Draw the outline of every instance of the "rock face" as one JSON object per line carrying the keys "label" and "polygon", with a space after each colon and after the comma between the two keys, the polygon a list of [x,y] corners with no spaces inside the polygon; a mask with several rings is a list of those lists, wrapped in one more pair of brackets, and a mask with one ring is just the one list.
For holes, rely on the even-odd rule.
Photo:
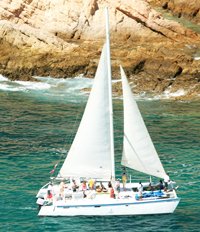
{"label": "rock face", "polygon": [[168,91],[175,92],[181,90],[184,92],[184,98],[195,98],[200,96],[200,70],[199,66],[200,48],[200,35],[174,21],[163,18],[162,14],[153,9],[150,4],[159,4],[164,5],[164,1],[148,0],[125,0],[127,1],[113,0],[110,1],[102,0],[71,1],[59,0],[1,0],[0,3],[0,73],[12,79],[16,79],[31,80],[34,75],[61,77],[65,78],[82,74],[89,77],[93,77],[98,61],[101,49],[105,36],[105,16],[104,10],[105,6],[109,6],[111,41],[111,50],[113,69],[113,76],[119,79],[119,62],[123,65],[128,76],[135,86],[135,92],[146,92],[150,94],[160,94]]}
{"label": "rock face", "polygon": [[180,17],[184,17],[198,24],[200,24],[200,1],[198,0],[189,0],[191,1],[185,0],[150,0],[148,1],[158,6],[162,6],[163,8],[168,10],[172,12],[172,13],[180,18]]}

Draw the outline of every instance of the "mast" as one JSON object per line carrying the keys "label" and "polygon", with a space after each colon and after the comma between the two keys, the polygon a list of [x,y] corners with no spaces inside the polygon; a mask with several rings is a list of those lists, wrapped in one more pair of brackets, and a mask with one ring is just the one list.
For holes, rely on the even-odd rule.
{"label": "mast", "polygon": [[110,46],[110,42],[109,25],[109,15],[108,8],[107,6],[105,10],[106,18],[106,44],[107,58],[108,76],[109,94],[109,107],[110,125],[110,132],[111,150],[111,159],[112,165],[111,176],[112,174],[111,179],[114,180],[115,178],[115,167],[114,150],[114,139],[113,122],[113,112],[112,95],[112,82],[111,67],[111,63]]}

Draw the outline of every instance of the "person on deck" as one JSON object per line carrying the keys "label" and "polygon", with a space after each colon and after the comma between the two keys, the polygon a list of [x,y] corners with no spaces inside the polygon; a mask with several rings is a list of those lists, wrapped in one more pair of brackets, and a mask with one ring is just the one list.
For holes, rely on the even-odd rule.
{"label": "person on deck", "polygon": [[77,188],[78,190],[78,185],[77,185],[75,180],[72,180],[72,191],[75,192],[76,192]]}
{"label": "person on deck", "polygon": [[90,180],[89,178],[88,185],[90,190],[94,190],[95,188],[95,180],[91,178]]}
{"label": "person on deck", "polygon": [[123,172],[122,176],[122,180],[124,192],[126,189],[127,176],[125,172]]}
{"label": "person on deck", "polygon": [[147,191],[154,191],[154,188],[150,182],[148,188],[147,186]]}
{"label": "person on deck", "polygon": [[53,198],[53,186],[51,182],[48,186],[47,191],[47,198],[48,200],[52,200]]}
{"label": "person on deck", "polygon": [[83,192],[83,197],[86,198],[87,197],[86,192],[88,188],[86,181],[83,181],[82,184],[81,189]]}
{"label": "person on deck", "polygon": [[120,179],[117,179],[116,183],[115,181],[115,187],[117,194],[117,198],[119,198],[120,190]]}
{"label": "person on deck", "polygon": [[159,185],[159,190],[163,190],[164,188],[163,182],[164,181],[160,180]]}
{"label": "person on deck", "polygon": [[57,198],[57,201],[59,201],[63,200],[63,196],[61,194],[60,192]]}
{"label": "person on deck", "polygon": [[106,192],[107,192],[107,190],[105,186],[104,186],[102,182],[100,182],[100,185],[101,191]]}
{"label": "person on deck", "polygon": [[167,190],[168,184],[168,183],[170,180],[168,172],[164,177],[165,190],[166,188]]}
{"label": "person on deck", "polygon": [[172,191],[174,189],[173,182],[174,181],[169,180],[168,185],[168,192]]}
{"label": "person on deck", "polygon": [[110,198],[115,198],[114,188],[112,187],[110,190]]}
{"label": "person on deck", "polygon": [[47,190],[47,200],[52,200],[53,199],[53,195],[51,191],[49,190]]}
{"label": "person on deck", "polygon": [[60,194],[63,198],[64,196],[65,183],[62,181],[61,181],[59,186],[60,190]]}
{"label": "person on deck", "polygon": [[108,182],[108,187],[109,189],[113,187],[112,186],[111,181]]}
{"label": "person on deck", "polygon": [[141,182],[139,182],[138,190],[139,198],[142,199],[143,186]]}
{"label": "person on deck", "polygon": [[83,181],[82,186],[81,188],[83,188],[80,190],[85,191],[87,190],[87,185],[86,181]]}

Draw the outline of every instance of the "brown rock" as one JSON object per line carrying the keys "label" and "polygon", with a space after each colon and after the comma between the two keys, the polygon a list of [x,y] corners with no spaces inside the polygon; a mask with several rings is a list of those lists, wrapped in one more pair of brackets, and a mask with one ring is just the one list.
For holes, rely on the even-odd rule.
{"label": "brown rock", "polygon": [[[0,48],[1,52],[0,61],[0,73],[5,75],[14,80],[16,79],[31,80],[33,75],[60,77],[66,78],[76,76],[82,74],[89,77],[93,77],[97,66],[102,45],[105,38],[105,17],[104,9],[108,4],[106,0],[67,1],[59,0],[55,1],[49,0],[41,1],[35,0],[31,1],[21,0],[0,0]],[[132,0],[122,1],[111,0],[109,4],[111,35],[112,70],[114,78],[119,78],[119,64],[123,65],[127,74],[131,81],[132,85],[136,85],[135,91],[160,94],[169,89],[174,92],[180,89],[184,89],[188,96],[199,96],[199,60],[195,60],[194,57],[199,55],[200,35],[180,25],[179,23],[163,18],[162,14],[153,9],[146,0]],[[120,88],[117,83],[114,88],[116,92],[120,93]]]}
{"label": "brown rock", "polygon": [[125,2],[120,2],[120,4],[116,8],[125,14],[129,17],[142,24],[146,27],[153,31],[166,37],[174,40],[175,39],[179,39],[183,40],[185,36],[186,37],[190,37],[196,39],[200,38],[199,37],[198,35],[190,30],[183,27],[178,23],[170,20],[164,19],[161,14],[156,11],[152,9],[146,1],[134,0],[136,1],[133,1],[129,0],[124,3]]}
{"label": "brown rock", "polygon": [[200,1],[198,0],[189,0],[191,1],[185,0],[148,0],[149,3],[154,6],[158,6],[173,13],[173,15],[177,16],[179,18],[183,17],[192,21],[198,24],[199,26],[200,22]]}

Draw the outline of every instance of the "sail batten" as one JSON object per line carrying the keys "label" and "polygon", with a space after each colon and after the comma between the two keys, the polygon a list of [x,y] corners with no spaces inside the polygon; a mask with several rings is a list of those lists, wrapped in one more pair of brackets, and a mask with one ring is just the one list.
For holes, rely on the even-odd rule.
{"label": "sail batten", "polygon": [[120,65],[123,92],[124,112],[124,137],[123,144],[122,165],[126,166],[130,168],[144,173],[162,178],[166,175],[165,171],[159,158],[152,141],[146,127],[132,93],[125,74],[123,69]]}

